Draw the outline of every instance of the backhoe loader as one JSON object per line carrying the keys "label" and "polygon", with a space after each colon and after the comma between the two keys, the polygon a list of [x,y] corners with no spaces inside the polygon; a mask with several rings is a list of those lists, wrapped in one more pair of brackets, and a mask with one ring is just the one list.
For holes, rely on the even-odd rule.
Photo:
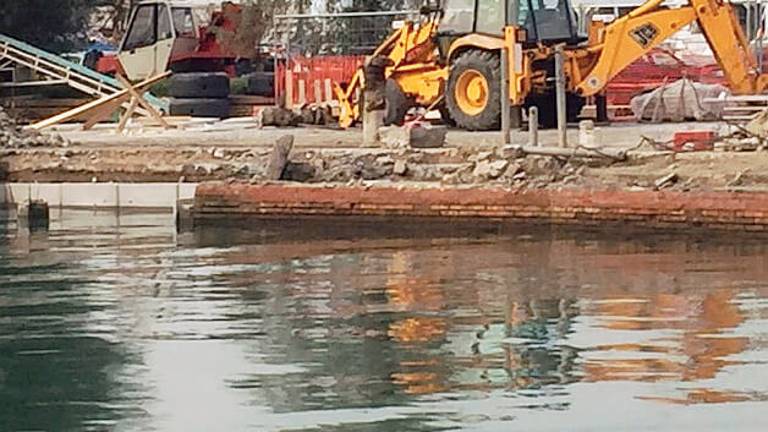
{"label": "backhoe loader", "polygon": [[[390,65],[386,70],[386,124],[401,123],[410,107],[418,106],[439,109],[445,121],[467,130],[491,130],[499,128],[501,121],[501,51],[507,51],[509,103],[515,108],[538,106],[540,123],[547,128],[556,124],[554,77],[556,49],[562,46],[567,95],[567,115],[570,121],[578,116],[587,96],[598,96],[612,78],[637,59],[689,24],[696,22],[706,38],[732,92],[739,94],[762,93],[768,86],[768,76],[759,71],[742,29],[730,4],[721,0],[689,0],[686,5],[674,8],[663,6],[664,0],[650,0],[609,24],[590,23],[588,35],[579,34],[576,16],[569,0],[443,0],[423,8],[420,23],[407,22],[380,45],[370,58],[386,56]],[[363,73],[359,70],[346,88],[334,87],[341,105],[340,126],[349,127],[360,118],[359,90],[365,86]]]}

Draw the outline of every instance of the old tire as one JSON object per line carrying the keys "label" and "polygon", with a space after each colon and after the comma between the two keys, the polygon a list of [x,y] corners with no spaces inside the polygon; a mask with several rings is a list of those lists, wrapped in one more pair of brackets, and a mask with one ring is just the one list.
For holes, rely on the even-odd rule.
{"label": "old tire", "polygon": [[392,79],[388,79],[385,84],[385,108],[384,125],[401,125],[404,123],[405,117],[412,104],[407,96],[396,81]]}
{"label": "old tire", "polygon": [[182,73],[171,76],[169,83],[169,95],[174,98],[211,98],[215,99],[228,97],[230,93],[230,86],[229,77],[224,73],[214,73],[197,72],[193,73]]}
{"label": "old tire", "polygon": [[204,99],[182,98],[172,98],[170,101],[170,115],[175,116],[209,117],[214,118],[224,118],[229,117],[230,111],[230,101],[227,99]]}
{"label": "old tire", "polygon": [[501,118],[501,95],[500,80],[501,68],[499,56],[492,52],[476,50],[471,50],[462,54],[453,62],[448,82],[446,94],[446,105],[451,118],[455,121],[456,125],[464,129],[475,131],[494,130],[500,128]]}
{"label": "old tire", "polygon": [[275,93],[275,74],[272,72],[255,72],[247,75],[247,94],[252,95],[266,97],[274,97]]}

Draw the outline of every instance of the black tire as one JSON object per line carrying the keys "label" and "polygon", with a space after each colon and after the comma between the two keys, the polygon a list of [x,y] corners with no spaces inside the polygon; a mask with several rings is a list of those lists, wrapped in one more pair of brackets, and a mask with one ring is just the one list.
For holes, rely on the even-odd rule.
{"label": "black tire", "polygon": [[[555,93],[549,93],[542,95],[529,96],[525,107],[536,106],[539,112],[539,123],[542,128],[547,129],[557,128],[557,112],[556,97]],[[572,123],[577,122],[584,106],[586,102],[585,98],[569,92],[566,97],[566,118],[568,123]]]}
{"label": "black tire", "polygon": [[451,127],[455,127],[456,123],[451,116],[449,111],[445,103],[441,103],[438,108],[441,117],[442,123],[446,126]]}
{"label": "black tire", "polygon": [[229,99],[203,99],[181,98],[172,98],[170,101],[170,115],[175,116],[212,117],[213,118],[224,118],[229,117],[231,105]]}
{"label": "black tire", "polygon": [[385,84],[385,114],[383,122],[385,126],[394,125],[401,125],[404,123],[405,117],[412,104],[407,96],[396,81],[392,79],[388,79]]}
{"label": "black tire", "polygon": [[193,72],[195,73],[182,73],[172,75],[169,82],[169,96],[176,98],[227,98],[230,93],[230,86],[229,77],[224,73]]}
{"label": "black tire", "polygon": [[275,93],[275,74],[272,72],[257,72],[247,75],[247,94],[265,97],[274,97]]}
{"label": "black tire", "polygon": [[[500,128],[501,120],[501,112],[500,99],[501,95],[500,80],[501,68],[499,55],[493,52],[477,50],[470,50],[459,55],[452,65],[446,92],[446,105],[451,118],[455,121],[456,125],[464,129],[474,131],[495,130]],[[488,87],[487,101],[482,111],[474,115],[463,111],[456,100],[456,92],[457,82],[464,73],[471,70],[478,72],[483,76],[487,83]]]}

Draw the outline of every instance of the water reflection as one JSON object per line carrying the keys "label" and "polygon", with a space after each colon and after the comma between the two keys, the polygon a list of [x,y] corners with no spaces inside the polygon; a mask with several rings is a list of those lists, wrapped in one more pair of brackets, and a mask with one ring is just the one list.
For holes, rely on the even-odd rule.
{"label": "water reflection", "polygon": [[507,227],[433,226],[387,232],[369,227],[308,226],[302,231],[269,223],[243,230],[210,228],[177,236],[167,216],[71,214],[55,223],[50,233],[41,237],[9,236],[0,247],[0,430],[120,429],[125,430],[509,430],[593,430],[599,428],[669,430],[760,430],[768,387],[766,248],[760,241],[647,236],[642,240],[620,237],[521,231]]}

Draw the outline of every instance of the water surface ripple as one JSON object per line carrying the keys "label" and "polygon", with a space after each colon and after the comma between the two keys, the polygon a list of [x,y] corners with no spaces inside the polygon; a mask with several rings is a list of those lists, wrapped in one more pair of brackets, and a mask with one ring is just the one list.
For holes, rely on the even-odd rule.
{"label": "water surface ripple", "polygon": [[161,431],[537,431],[645,430],[650,431],[765,430],[768,418],[768,245],[758,240],[573,233],[421,227],[383,230],[330,224],[316,229],[254,224],[247,230],[223,228],[177,234],[168,215],[120,215],[72,211],[61,214],[48,233],[23,234],[8,229],[0,243],[0,431],[74,430]]}

